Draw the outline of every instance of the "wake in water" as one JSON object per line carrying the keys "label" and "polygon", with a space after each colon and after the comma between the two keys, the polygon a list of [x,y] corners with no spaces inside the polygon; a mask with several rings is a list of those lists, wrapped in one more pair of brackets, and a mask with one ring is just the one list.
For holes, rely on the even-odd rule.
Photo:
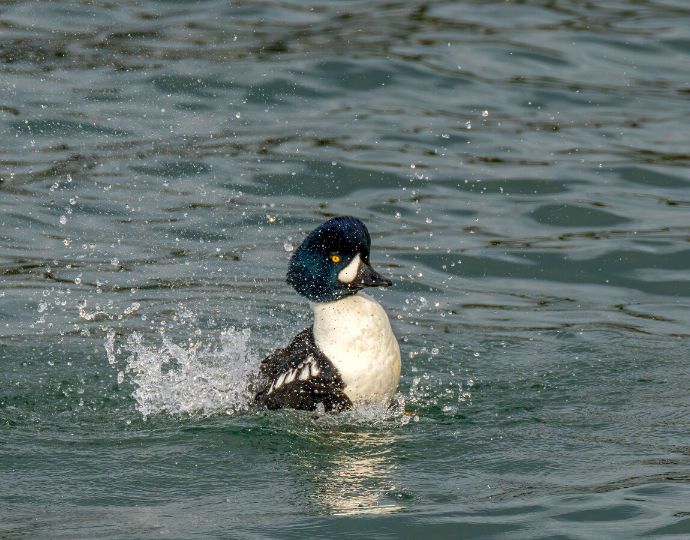
{"label": "wake in water", "polygon": [[250,383],[254,375],[258,372],[259,360],[250,353],[248,345],[251,333],[249,329],[238,330],[230,328],[221,333],[217,340],[211,343],[191,342],[184,346],[176,344],[162,332],[162,343],[155,345],[144,344],[143,336],[136,332],[129,335],[120,347],[116,342],[115,331],[111,329],[107,334],[105,345],[108,360],[111,365],[119,367],[118,353],[126,352],[125,366],[118,373],[118,383],[123,384],[127,378],[135,388],[133,395],[137,403],[137,410],[145,417],[160,413],[176,414],[193,413],[207,415],[222,413],[231,414],[238,411],[247,410],[254,401]]}

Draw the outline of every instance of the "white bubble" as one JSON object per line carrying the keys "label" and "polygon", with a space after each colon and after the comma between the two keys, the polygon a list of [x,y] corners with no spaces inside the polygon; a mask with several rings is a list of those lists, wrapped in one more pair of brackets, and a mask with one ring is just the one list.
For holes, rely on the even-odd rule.
{"label": "white bubble", "polygon": [[141,304],[137,302],[133,302],[129,307],[124,310],[123,314],[128,315],[133,313],[139,310]]}
{"label": "white bubble", "polygon": [[65,215],[61,215],[63,216],[60,216],[59,221],[61,225],[65,225],[67,222],[67,217]]}

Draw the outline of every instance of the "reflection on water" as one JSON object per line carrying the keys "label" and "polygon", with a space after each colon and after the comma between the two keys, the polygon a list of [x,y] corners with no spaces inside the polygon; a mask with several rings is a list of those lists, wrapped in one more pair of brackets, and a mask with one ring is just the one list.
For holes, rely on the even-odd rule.
{"label": "reflection on water", "polygon": [[395,512],[403,508],[394,498],[396,487],[393,482],[393,476],[396,466],[393,455],[393,446],[397,440],[394,433],[377,430],[335,432],[323,434],[328,440],[322,442],[327,460],[314,469],[312,499],[315,504],[331,515],[382,514]]}

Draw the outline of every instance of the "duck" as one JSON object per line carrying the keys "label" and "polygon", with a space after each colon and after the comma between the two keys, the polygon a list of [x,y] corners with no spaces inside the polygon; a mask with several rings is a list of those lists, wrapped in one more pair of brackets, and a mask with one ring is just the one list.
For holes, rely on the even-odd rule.
{"label": "duck", "polygon": [[373,298],[361,291],[366,288],[391,286],[392,282],[373,269],[370,263],[371,238],[368,229],[361,220],[351,216],[339,216],[330,219],[309,233],[290,258],[286,282],[300,295],[308,300],[313,313],[313,324],[296,335],[286,347],[277,349],[261,361],[255,403],[272,410],[287,408],[314,411],[341,412],[363,404],[389,405],[397,390],[401,371],[400,348],[384,308]]}

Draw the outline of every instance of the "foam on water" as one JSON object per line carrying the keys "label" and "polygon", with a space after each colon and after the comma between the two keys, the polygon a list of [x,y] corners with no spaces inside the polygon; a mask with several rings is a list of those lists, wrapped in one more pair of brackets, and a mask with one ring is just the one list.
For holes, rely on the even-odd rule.
{"label": "foam on water", "polygon": [[[143,335],[137,332],[130,334],[121,345],[117,344],[115,330],[110,330],[106,338],[105,347],[109,363],[117,368],[123,366],[118,375],[118,384],[129,383],[135,387],[133,394],[138,410],[145,418],[158,413],[177,414],[204,414],[232,413],[248,409],[252,402],[251,380],[258,371],[259,359],[251,354],[248,345],[251,333],[249,329],[238,330],[233,327],[221,332],[217,339],[191,341],[183,345],[177,344],[162,331],[161,342],[156,344],[146,343]],[[123,351],[127,355],[124,361],[118,358]]]}

